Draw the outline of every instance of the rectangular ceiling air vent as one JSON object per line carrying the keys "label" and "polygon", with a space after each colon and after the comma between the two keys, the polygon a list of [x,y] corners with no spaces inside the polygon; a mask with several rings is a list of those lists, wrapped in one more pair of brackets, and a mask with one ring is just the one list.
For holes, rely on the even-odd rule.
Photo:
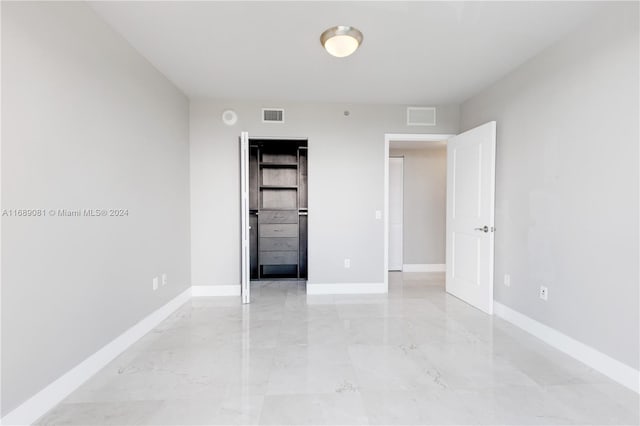
{"label": "rectangular ceiling air vent", "polygon": [[436,107],[407,107],[407,126],[436,126]]}
{"label": "rectangular ceiling air vent", "polygon": [[280,108],[262,108],[262,123],[284,123],[284,109]]}

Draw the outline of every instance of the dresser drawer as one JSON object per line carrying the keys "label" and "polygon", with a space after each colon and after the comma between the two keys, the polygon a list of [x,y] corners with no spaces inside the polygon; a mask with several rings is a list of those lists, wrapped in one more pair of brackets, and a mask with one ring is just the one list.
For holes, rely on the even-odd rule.
{"label": "dresser drawer", "polygon": [[298,251],[298,238],[292,238],[288,237],[282,238],[274,238],[264,237],[259,239],[259,251]]}
{"label": "dresser drawer", "polygon": [[260,265],[294,265],[298,263],[298,255],[297,251],[260,251],[259,259]]}
{"label": "dresser drawer", "polygon": [[298,214],[297,210],[289,211],[265,210],[261,210],[259,216],[259,224],[274,224],[278,223],[297,224],[298,222]]}
{"label": "dresser drawer", "polygon": [[260,224],[259,227],[259,237],[298,237],[298,224]]}

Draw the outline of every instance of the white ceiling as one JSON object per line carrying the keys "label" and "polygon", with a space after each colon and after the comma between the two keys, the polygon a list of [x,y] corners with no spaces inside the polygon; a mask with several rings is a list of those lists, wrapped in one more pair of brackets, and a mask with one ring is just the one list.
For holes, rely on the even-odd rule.
{"label": "white ceiling", "polygon": [[[441,104],[461,102],[498,79],[607,5],[599,2],[385,2],[165,2],[161,1],[121,2],[92,2],[93,8],[144,56],[191,98],[207,97],[237,99],[415,104]],[[331,57],[321,47],[319,37],[322,31],[334,25],[353,25],[363,32],[364,40],[360,49],[350,57],[342,59]]]}

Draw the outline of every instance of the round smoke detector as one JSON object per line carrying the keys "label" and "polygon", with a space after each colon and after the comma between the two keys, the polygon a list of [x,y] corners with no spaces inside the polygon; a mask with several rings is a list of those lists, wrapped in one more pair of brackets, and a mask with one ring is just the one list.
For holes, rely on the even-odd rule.
{"label": "round smoke detector", "polygon": [[237,121],[238,117],[236,112],[232,110],[225,110],[222,114],[222,120],[226,125],[230,126],[234,125]]}

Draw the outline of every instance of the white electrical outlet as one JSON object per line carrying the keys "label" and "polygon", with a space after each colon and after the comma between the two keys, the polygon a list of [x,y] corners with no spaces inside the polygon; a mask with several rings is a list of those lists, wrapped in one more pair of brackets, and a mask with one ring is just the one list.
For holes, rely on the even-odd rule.
{"label": "white electrical outlet", "polygon": [[548,288],[544,286],[540,286],[539,295],[540,299],[547,301],[548,299]]}
{"label": "white electrical outlet", "polygon": [[158,281],[159,283],[158,277],[154,277],[153,280],[152,287],[153,291],[156,291],[158,288]]}
{"label": "white electrical outlet", "polygon": [[345,258],[344,261],[344,268],[350,268],[351,263],[349,258]]}
{"label": "white electrical outlet", "polygon": [[382,218],[382,212],[380,210],[376,210],[375,213],[375,218],[379,220],[380,219]]}
{"label": "white electrical outlet", "polygon": [[167,283],[167,274],[165,273],[163,273],[161,278],[161,282],[162,286],[165,286]]}
{"label": "white electrical outlet", "polygon": [[505,274],[504,277],[504,284],[506,287],[510,287],[511,283],[510,282],[510,276],[509,274]]}

